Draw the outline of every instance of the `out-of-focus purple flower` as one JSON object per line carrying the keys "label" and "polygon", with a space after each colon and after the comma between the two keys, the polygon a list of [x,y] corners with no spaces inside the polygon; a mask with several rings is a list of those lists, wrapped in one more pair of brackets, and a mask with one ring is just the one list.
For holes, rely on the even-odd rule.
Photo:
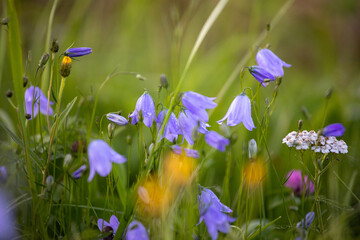
{"label": "out-of-focus purple flower", "polygon": [[85,170],[86,170],[87,166],[85,164],[83,165],[75,171],[72,173],[72,177],[75,179],[79,179],[82,175]]}
{"label": "out-of-focus purple flower", "polygon": [[180,147],[182,146],[175,145],[173,146],[172,147],[173,152],[179,155],[181,155],[183,151],[184,150],[187,157],[195,158],[199,158],[199,154],[197,150],[193,149],[185,148]]}
{"label": "out-of-focus purple flower", "polygon": [[269,72],[265,69],[261,67],[257,66],[251,66],[253,67],[248,67],[249,72],[252,74],[255,79],[261,83],[263,87],[265,87],[271,82],[275,80],[275,77]]}
{"label": "out-of-focus purple flower", "polygon": [[108,235],[106,239],[113,239],[114,236],[116,232],[119,225],[119,222],[116,216],[114,215],[113,214],[110,218],[110,219],[109,223],[104,220],[100,218],[97,223],[98,225],[99,230],[104,233],[107,233],[112,232],[109,237]]}
{"label": "out-of-focus purple flower", "polygon": [[127,230],[125,240],[149,240],[149,238],[146,229],[141,222],[134,220],[128,225]]}
{"label": "out-of-focus purple flower", "polygon": [[214,96],[213,98],[204,96],[198,93],[190,91],[183,93],[182,100],[182,102],[186,109],[187,109],[195,116],[199,119],[205,122],[209,122],[209,117],[206,111],[206,109],[210,109],[214,108],[218,105],[212,101],[216,99]]}
{"label": "out-of-focus purple flower", "polygon": [[263,68],[264,69],[271,74],[276,77],[281,77],[285,74],[284,73],[283,67],[291,67],[291,65],[283,61],[270,50],[268,49],[262,49],[257,53],[256,57],[256,61],[259,67]]}
{"label": "out-of-focus purple flower", "polygon": [[251,131],[255,128],[251,115],[251,104],[250,100],[246,94],[244,93],[243,93],[239,95],[235,97],[235,98],[231,104],[226,114],[221,120],[220,120],[216,122],[220,124],[227,119],[227,125],[230,126],[234,126],[242,122],[243,122],[245,128]]}
{"label": "out-of-focus purple flower", "polygon": [[148,127],[150,128],[155,118],[155,108],[154,103],[151,97],[146,90],[143,95],[137,100],[136,106],[134,112],[129,116],[131,119],[131,124],[137,124],[139,120],[139,116],[140,112],[141,112],[144,124]]}
{"label": "out-of-focus purple flower", "polygon": [[333,136],[335,137],[339,137],[343,136],[343,135],[345,131],[345,127],[340,123],[333,123],[335,124],[331,124],[322,129],[322,135],[326,136],[327,137]]}
{"label": "out-of-focus purple flower", "polygon": [[16,223],[12,211],[9,211],[8,206],[10,206],[10,204],[4,192],[0,191],[0,239],[15,239],[16,237],[16,229],[15,231]]}
{"label": "out-of-focus purple flower", "polygon": [[230,208],[221,203],[214,193],[211,190],[204,188],[201,193],[198,197],[199,210],[200,214],[199,224],[204,220],[205,224],[210,235],[212,240],[216,240],[218,237],[218,231],[225,233],[228,233],[230,229],[230,223],[236,220],[232,218],[224,213],[231,213],[232,211]]}
{"label": "out-of-focus purple flower", "polygon": [[[25,92],[25,107],[26,113],[30,115],[32,117],[28,120],[30,120],[36,117],[39,111],[39,108],[42,114],[47,115],[47,106],[48,100],[40,88],[38,87],[30,86]],[[49,106],[49,115],[53,115],[53,109]],[[50,101],[50,105],[53,105],[53,102]]]}
{"label": "out-of-focus purple flower", "polygon": [[65,51],[64,55],[68,56],[72,58],[76,57],[80,57],[92,53],[92,49],[88,47],[79,47],[77,48],[70,48]]}
{"label": "out-of-focus purple flower", "polygon": [[194,115],[190,112],[191,111],[186,110],[184,112],[180,112],[179,117],[179,122],[180,128],[184,137],[189,144],[192,145],[194,144],[193,135],[193,133],[194,129],[198,128],[198,121]]}
{"label": "out-of-focus purple flower", "polygon": [[8,174],[7,175],[7,170],[5,166],[1,166],[0,169],[0,183],[6,183]]}
{"label": "out-of-focus purple flower", "polygon": [[229,139],[226,138],[217,133],[218,132],[212,131],[208,131],[205,135],[205,140],[207,144],[218,150],[223,152],[225,151],[225,147],[230,144],[230,143]]}
{"label": "out-of-focus purple flower", "polygon": [[[182,133],[180,127],[180,126],[174,113],[172,112],[168,121],[165,127],[163,135],[161,138],[161,139],[164,137],[170,141],[171,142],[172,142],[177,139],[178,135]],[[167,112],[167,110],[162,110],[158,115],[156,119],[157,126],[158,130],[160,130],[162,123]]]}
{"label": "out-of-focus purple flower", "polygon": [[305,219],[303,219],[299,222],[297,223],[296,227],[299,228],[306,230],[307,230],[313,221],[315,217],[315,213],[311,211],[312,212],[307,213],[305,217]]}
{"label": "out-of-focus purple flower", "polygon": [[124,117],[118,114],[110,113],[109,112],[106,116],[108,120],[120,126],[123,126],[128,124],[128,120]]}
{"label": "out-of-focus purple flower", "polygon": [[[302,195],[304,190],[306,191],[305,194],[310,194],[314,193],[315,190],[313,182],[309,179],[307,175],[303,175],[305,176],[302,178],[302,174],[300,170],[291,170],[287,175],[287,181],[285,184],[285,186],[292,189],[296,195],[300,196]],[[306,189],[305,187],[306,185]]]}
{"label": "out-of-focus purple flower", "polygon": [[111,172],[112,166],[112,162],[120,164],[126,162],[126,158],[115,151],[104,141],[100,139],[98,139],[91,142],[88,147],[88,154],[90,170],[88,181],[89,182],[92,180],[96,172],[103,177],[107,176]]}

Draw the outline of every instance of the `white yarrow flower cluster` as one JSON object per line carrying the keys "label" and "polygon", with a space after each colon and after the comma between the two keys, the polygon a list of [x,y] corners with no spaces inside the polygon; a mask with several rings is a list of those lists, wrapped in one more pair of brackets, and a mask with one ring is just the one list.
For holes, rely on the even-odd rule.
{"label": "white yarrow flower cluster", "polygon": [[346,143],[342,140],[337,140],[336,137],[331,136],[331,137],[320,136],[313,130],[309,131],[306,130],[299,132],[294,131],[290,133],[283,139],[282,143],[285,143],[289,147],[294,147],[298,150],[305,150],[310,149],[316,152],[320,152],[324,154],[329,153],[344,154],[348,152],[348,147]]}

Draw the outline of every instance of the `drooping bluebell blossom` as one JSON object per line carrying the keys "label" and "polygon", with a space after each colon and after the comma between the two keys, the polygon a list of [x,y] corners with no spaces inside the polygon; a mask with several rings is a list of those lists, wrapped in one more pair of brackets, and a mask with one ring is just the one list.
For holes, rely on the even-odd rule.
{"label": "drooping bluebell blossom", "polygon": [[85,164],[83,165],[75,171],[72,173],[72,177],[75,179],[79,179],[82,175],[83,173],[87,168],[87,167]]}
{"label": "drooping bluebell blossom", "polygon": [[0,169],[0,183],[5,183],[7,181],[7,177],[8,175],[7,170],[5,166],[1,166]]}
{"label": "drooping bluebell blossom", "polygon": [[333,136],[335,137],[339,137],[343,136],[343,135],[345,131],[345,127],[340,123],[333,123],[335,124],[331,124],[322,129],[322,135],[326,136],[327,137]]}
{"label": "drooping bluebell blossom", "polygon": [[146,229],[141,222],[134,220],[128,225],[126,232],[125,240],[149,240],[149,238]]}
{"label": "drooping bluebell blossom", "polygon": [[195,92],[189,91],[183,94],[182,98],[182,102],[185,108],[187,109],[195,116],[199,119],[205,122],[209,122],[209,117],[207,113],[206,109],[210,109],[214,108],[218,105],[212,101],[216,99],[215,97],[207,97]]}
{"label": "drooping bluebell blossom", "polygon": [[[48,100],[40,88],[32,86],[25,90],[25,107],[26,113],[30,115],[32,117],[28,120],[30,120],[36,117],[39,111],[39,109],[42,114],[47,115],[47,108]],[[50,105],[53,105],[54,103],[50,101],[49,104],[49,115],[53,115],[53,110]]]}
{"label": "drooping bluebell blossom", "polygon": [[264,69],[271,74],[276,77],[283,77],[284,73],[283,67],[291,67],[291,65],[283,61],[270,50],[268,49],[262,49],[257,53],[256,57],[256,61],[259,67],[263,68]]}
{"label": "drooping bluebell blossom", "polygon": [[204,220],[205,224],[210,235],[212,240],[216,240],[218,237],[218,232],[228,233],[230,229],[230,223],[235,221],[235,218],[232,218],[224,213],[231,213],[232,211],[230,208],[220,202],[220,201],[212,191],[208,189],[204,188],[201,193],[198,197],[199,210],[200,214],[199,224]]}
{"label": "drooping bluebell blossom", "polygon": [[[161,139],[164,137],[171,142],[172,142],[177,139],[178,135],[179,135],[182,133],[180,127],[180,126],[174,113],[172,112],[168,121],[165,127],[163,135],[161,138]],[[162,123],[167,112],[167,110],[162,110],[158,115],[155,121],[156,121],[158,130],[160,130]]]}
{"label": "drooping bluebell blossom", "polygon": [[207,144],[216,149],[223,152],[225,151],[226,146],[230,144],[230,143],[229,139],[226,138],[214,131],[208,131],[205,135],[205,140]]}
{"label": "drooping bluebell blossom", "polygon": [[181,155],[184,150],[187,157],[195,158],[199,158],[199,154],[197,150],[193,149],[185,148],[180,147],[182,146],[175,145],[173,146],[172,147],[173,152],[179,155]]}
{"label": "drooping bluebell blossom", "polygon": [[107,222],[104,220],[100,218],[99,218],[97,223],[98,225],[99,230],[104,233],[107,233],[112,232],[109,239],[113,239],[113,238],[118,228],[119,224],[119,222],[116,216],[114,215],[112,215],[109,222]]}
{"label": "drooping bluebell blossom", "polygon": [[128,120],[124,117],[118,114],[110,113],[109,112],[106,116],[108,120],[120,126],[123,126],[128,124]]}
{"label": "drooping bluebell blossom", "polygon": [[16,226],[17,224],[12,211],[9,211],[10,202],[8,202],[8,199],[4,192],[0,191],[0,239],[16,239]]}
{"label": "drooping bluebell blossom", "polygon": [[242,122],[243,122],[245,128],[251,131],[255,128],[251,115],[251,104],[250,100],[246,94],[242,93],[236,97],[235,98],[231,104],[226,114],[221,120],[220,120],[216,122],[220,124],[227,119],[227,125],[230,126],[234,126]]}
{"label": "drooping bluebell blossom", "polygon": [[312,212],[307,213],[305,217],[305,219],[303,219],[299,222],[297,223],[296,227],[299,228],[306,230],[307,230],[313,221],[315,217],[315,213],[311,211]]}
{"label": "drooping bluebell blossom", "polygon": [[77,48],[70,48],[65,51],[64,55],[68,56],[72,58],[76,57],[80,57],[92,53],[92,49],[88,47],[79,47]]}
{"label": "drooping bluebell blossom", "polygon": [[145,91],[143,95],[137,100],[136,106],[134,112],[129,116],[131,119],[131,124],[137,124],[139,120],[140,111],[141,112],[144,124],[148,127],[150,128],[152,125],[155,118],[155,108],[154,103],[150,95]]}
{"label": "drooping bluebell blossom", "polygon": [[107,176],[111,172],[112,166],[112,162],[120,164],[126,162],[126,158],[115,151],[104,141],[100,139],[98,139],[91,142],[88,147],[88,154],[90,170],[88,181],[89,182],[92,180],[96,172],[103,177]]}
{"label": "drooping bluebell blossom", "polygon": [[257,81],[261,83],[263,87],[266,87],[268,84],[276,79],[272,74],[265,69],[261,67],[257,66],[251,66],[253,67],[248,67],[249,72],[250,72]]}

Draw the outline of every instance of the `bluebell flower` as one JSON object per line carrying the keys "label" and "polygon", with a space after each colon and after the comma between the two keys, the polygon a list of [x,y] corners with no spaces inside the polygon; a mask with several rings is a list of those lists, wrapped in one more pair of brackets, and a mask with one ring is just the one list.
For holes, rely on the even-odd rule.
{"label": "bluebell flower", "polygon": [[207,144],[220,151],[224,152],[227,145],[231,144],[230,143],[229,139],[226,138],[214,131],[208,131],[205,135],[205,140]]}
{"label": "bluebell flower", "polygon": [[303,219],[299,222],[297,223],[296,227],[299,228],[306,230],[307,230],[313,221],[315,217],[315,213],[311,211],[312,212],[307,213],[305,217],[305,219]]}
{"label": "bluebell flower", "polygon": [[127,230],[125,240],[149,240],[149,238],[146,229],[141,222],[134,220],[128,225]]}
{"label": "bluebell flower", "polygon": [[194,137],[197,131],[198,132],[205,134],[209,131],[206,128],[211,126],[209,124],[205,123],[200,120],[188,110],[183,111],[185,112],[180,112],[178,119],[179,124],[182,134],[186,140],[190,145],[194,145]]}
{"label": "bluebell flower", "polygon": [[218,105],[212,101],[216,99],[214,96],[213,98],[204,96],[198,93],[190,91],[183,93],[182,100],[182,102],[185,108],[189,110],[192,114],[202,121],[207,122],[209,121],[209,117],[207,113],[206,109],[210,109],[214,108]]}
{"label": "bluebell flower", "polygon": [[[161,139],[164,137],[171,142],[172,142],[178,138],[178,135],[182,133],[180,126],[174,113],[172,112],[168,121],[165,127],[163,135],[161,138]],[[162,123],[167,112],[167,110],[162,110],[158,115],[156,119],[157,126],[158,130],[160,130]]]}
{"label": "bluebell flower", "polygon": [[339,137],[343,136],[343,135],[345,131],[345,127],[340,123],[333,123],[335,124],[331,124],[322,129],[322,135],[326,136],[327,137],[333,136],[335,137]]}
{"label": "bluebell flower", "polygon": [[119,224],[119,222],[116,216],[114,215],[112,215],[109,222],[107,222],[104,220],[100,218],[99,218],[97,223],[98,225],[99,230],[104,233],[106,233],[113,232],[107,237],[110,237],[105,239],[113,239],[114,236],[118,228]]}
{"label": "bluebell flower", "polygon": [[115,151],[104,141],[100,139],[98,139],[91,142],[88,147],[88,154],[90,170],[88,181],[89,182],[92,180],[96,172],[103,177],[107,176],[111,172],[112,166],[112,162],[120,164],[126,162],[126,158]]}
{"label": "bluebell flower", "polygon": [[249,72],[252,74],[255,79],[261,83],[263,87],[266,87],[268,84],[276,79],[272,74],[265,69],[261,67],[257,66],[251,66],[253,67],[248,67]]}
{"label": "bluebell flower", "polygon": [[245,128],[251,131],[255,128],[251,115],[251,104],[250,100],[246,94],[242,93],[236,97],[235,98],[231,104],[226,114],[221,120],[220,120],[216,122],[220,124],[227,119],[227,125],[230,126],[234,126],[242,122],[243,122]]}
{"label": "bluebell flower", "polygon": [[198,197],[199,210],[200,214],[199,224],[204,220],[205,224],[210,235],[212,240],[216,240],[218,237],[218,232],[228,233],[230,229],[230,223],[235,221],[235,218],[232,218],[224,213],[230,213],[233,211],[228,207],[221,203],[214,193],[210,190],[205,188]]}
{"label": "bluebell flower", "polygon": [[7,170],[5,166],[1,166],[0,169],[0,183],[5,183],[7,181],[7,177],[8,175]]}
{"label": "bluebell flower", "polygon": [[[48,100],[40,88],[32,86],[25,90],[25,107],[26,113],[30,115],[32,117],[28,120],[30,120],[36,117],[39,111],[39,109],[42,114],[47,115],[47,106]],[[49,115],[53,115],[53,110],[49,105]],[[49,104],[53,106],[53,102],[50,101]]]}
{"label": "bluebell flower", "polygon": [[106,116],[108,120],[118,125],[123,126],[128,124],[128,120],[124,117],[118,114],[110,113],[109,112]]}
{"label": "bluebell flower", "polygon": [[65,51],[64,55],[67,56],[72,57],[70,58],[85,56],[83,55],[87,55],[91,53],[92,53],[92,49],[88,47],[80,47],[76,48],[70,48]]}
{"label": "bluebell flower", "polygon": [[173,152],[179,155],[181,155],[184,150],[187,157],[195,158],[199,158],[199,154],[197,150],[193,149],[186,148],[182,148],[182,147],[178,145],[176,145],[172,146],[172,148]]}
{"label": "bluebell flower", "polygon": [[79,179],[82,175],[83,173],[87,168],[87,167],[85,164],[83,165],[75,171],[72,173],[72,177],[75,179]]}
{"label": "bluebell flower", "polygon": [[257,53],[256,57],[256,61],[259,67],[263,68],[264,69],[271,74],[276,77],[281,77],[285,74],[284,73],[283,67],[291,67],[291,65],[283,61],[270,50],[268,49],[262,49]]}
{"label": "bluebell flower", "polygon": [[136,106],[134,112],[129,116],[131,119],[131,124],[137,124],[139,120],[140,111],[141,112],[144,124],[148,127],[150,128],[152,125],[155,118],[155,108],[154,103],[150,95],[145,91],[143,95],[137,100]]}

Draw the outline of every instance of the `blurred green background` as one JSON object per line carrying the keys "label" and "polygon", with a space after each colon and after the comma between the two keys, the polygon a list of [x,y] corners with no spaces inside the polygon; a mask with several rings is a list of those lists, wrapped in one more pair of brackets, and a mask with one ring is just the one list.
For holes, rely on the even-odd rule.
{"label": "blurred green background", "polygon": [[[321,128],[325,103],[325,93],[333,87],[333,93],[329,102],[325,125],[337,122],[343,123],[347,129],[343,138],[349,146],[349,154],[339,157],[342,161],[335,165],[342,179],[347,183],[354,172],[359,171],[360,115],[360,1],[354,0],[312,0],[295,1],[276,26],[271,26],[265,41],[258,46],[253,45],[257,38],[286,1],[280,0],[262,0],[242,1],[234,0],[229,2],[203,42],[186,78],[182,90],[187,91],[192,90],[211,97],[216,96],[235,67],[249,49],[254,53],[247,66],[255,65],[255,55],[258,48],[270,43],[272,51],[293,67],[285,70],[285,75],[280,86],[275,109],[269,123],[268,138],[267,142],[276,167],[282,178],[291,168],[300,166],[281,141],[287,133],[296,129],[298,119],[304,119],[303,129],[314,130]],[[55,14],[51,38],[58,38],[61,53],[69,47],[92,47],[93,53],[74,62],[66,87],[63,102],[68,102],[76,96],[83,96],[88,107],[83,114],[90,114],[92,93],[96,93],[102,81],[116,68],[120,71],[140,73],[147,80],[141,81],[131,75],[120,75],[111,79],[101,92],[97,112],[98,117],[109,112],[122,111],[124,116],[134,109],[136,101],[146,88],[156,100],[160,74],[166,74],[170,84],[169,92],[174,89],[201,28],[217,2],[213,0],[127,1],[110,0],[102,1],[88,0],[60,1]],[[45,49],[45,39],[49,14],[53,1],[39,0],[20,0],[16,2],[22,37],[24,64],[29,51],[31,52],[31,60],[27,74],[33,85],[38,62]],[[216,123],[226,112],[233,98],[241,92],[239,76],[215,109],[210,121],[213,130],[219,131],[219,127]],[[0,54],[3,59],[0,74],[0,86],[3,93],[12,88],[11,73],[6,48]],[[237,147],[233,149],[237,154],[246,156],[247,152],[241,152],[249,139],[257,136],[258,132],[247,133],[242,126],[234,128],[238,136]],[[329,193],[333,199],[339,200],[347,191],[332,174],[329,169],[329,184],[339,184],[335,193]],[[220,155],[218,161],[212,164],[219,166],[209,171],[204,178],[217,175],[220,183],[225,170]],[[6,99],[5,94],[0,95],[0,108],[15,121],[16,115]],[[256,89],[256,82],[246,70],[244,76],[244,85]],[[271,85],[261,91],[261,98],[272,98],[274,85]],[[0,33],[3,42],[7,34],[6,28],[2,27]],[[302,112],[302,107],[307,108],[310,118],[306,119]],[[1,1],[0,12],[5,17],[4,9],[5,1]],[[355,186],[354,193],[360,196],[360,186]],[[260,151],[266,155],[260,145]],[[209,180],[212,184],[217,180]],[[6,139],[2,133],[1,139]],[[125,140],[119,140],[119,145]]]}

